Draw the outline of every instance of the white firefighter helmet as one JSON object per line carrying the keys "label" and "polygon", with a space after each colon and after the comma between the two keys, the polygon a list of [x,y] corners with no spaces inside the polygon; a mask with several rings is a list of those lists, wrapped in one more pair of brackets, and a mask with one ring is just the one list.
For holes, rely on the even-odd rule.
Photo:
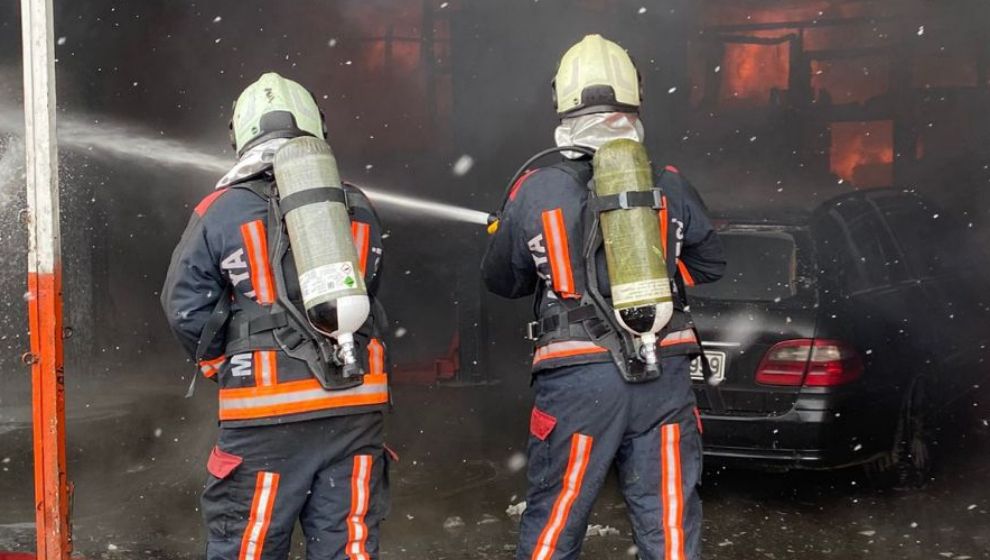
{"label": "white firefighter helmet", "polygon": [[641,103],[641,77],[628,53],[619,45],[596,34],[586,36],[568,50],[561,59],[552,85],[555,105],[558,115],[563,118],[602,112],[637,112]]}
{"label": "white firefighter helmet", "polygon": [[277,73],[272,72],[264,74],[242,92],[235,102],[230,126],[231,142],[239,156],[252,147],[272,138],[292,138],[302,136],[326,137],[325,120],[312,93],[295,81],[283,77]]}

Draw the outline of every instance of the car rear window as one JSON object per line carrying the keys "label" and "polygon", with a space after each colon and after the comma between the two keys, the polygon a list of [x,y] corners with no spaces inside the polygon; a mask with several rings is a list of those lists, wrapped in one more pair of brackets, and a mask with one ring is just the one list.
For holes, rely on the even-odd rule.
{"label": "car rear window", "polygon": [[793,297],[797,292],[797,252],[794,238],[791,234],[781,231],[729,231],[719,232],[724,246],[727,263],[725,275],[718,282],[695,286],[689,290],[691,297],[735,301],[777,301]]}

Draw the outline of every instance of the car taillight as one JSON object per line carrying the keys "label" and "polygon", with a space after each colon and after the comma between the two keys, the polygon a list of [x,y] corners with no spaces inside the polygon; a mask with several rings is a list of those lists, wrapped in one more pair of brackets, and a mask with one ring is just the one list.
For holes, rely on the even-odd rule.
{"label": "car taillight", "polygon": [[858,379],[863,373],[863,363],[857,351],[842,341],[823,339],[798,339],[780,342],[772,347],[763,358],[757,370],[756,380],[759,384],[782,386],[835,386],[845,384]]}

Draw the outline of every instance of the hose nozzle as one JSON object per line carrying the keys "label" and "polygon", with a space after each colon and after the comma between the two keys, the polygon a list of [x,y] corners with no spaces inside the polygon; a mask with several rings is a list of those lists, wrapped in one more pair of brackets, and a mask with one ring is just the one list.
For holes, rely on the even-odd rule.
{"label": "hose nozzle", "polygon": [[500,219],[497,213],[493,213],[488,215],[487,222],[487,231],[489,235],[494,235],[498,230],[500,223]]}

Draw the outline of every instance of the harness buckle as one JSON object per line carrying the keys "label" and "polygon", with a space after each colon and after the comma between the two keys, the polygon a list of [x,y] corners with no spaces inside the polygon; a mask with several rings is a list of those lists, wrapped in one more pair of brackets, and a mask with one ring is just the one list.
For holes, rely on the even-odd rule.
{"label": "harness buckle", "polygon": [[537,335],[537,330],[540,326],[540,321],[534,321],[526,324],[526,339],[531,341],[535,341],[539,338]]}

